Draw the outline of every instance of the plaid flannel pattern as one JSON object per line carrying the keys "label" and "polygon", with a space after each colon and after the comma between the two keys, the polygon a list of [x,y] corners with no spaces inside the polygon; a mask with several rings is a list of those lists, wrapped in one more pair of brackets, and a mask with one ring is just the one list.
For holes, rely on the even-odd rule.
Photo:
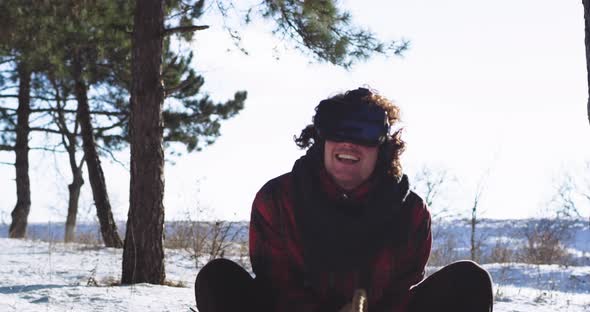
{"label": "plaid flannel pattern", "polygon": [[[358,271],[320,277],[321,285],[320,290],[313,290],[305,286],[303,256],[300,236],[294,216],[293,180],[291,174],[287,173],[266,183],[257,194],[253,203],[250,228],[250,256],[253,270],[258,281],[269,287],[271,300],[274,307],[273,311],[288,312],[333,312],[326,308],[328,298],[341,297],[351,299],[359,278]],[[385,247],[371,260],[372,266],[369,273],[370,281],[368,304],[370,312],[406,312],[410,294],[408,289],[423,279],[425,266],[429,256],[431,247],[430,215],[426,206],[422,199],[411,191],[404,204],[404,209],[411,209],[409,241],[401,247]],[[323,172],[321,184],[328,196],[341,196],[338,189]],[[366,183],[349,195],[353,199],[361,199],[366,196],[371,186]]]}

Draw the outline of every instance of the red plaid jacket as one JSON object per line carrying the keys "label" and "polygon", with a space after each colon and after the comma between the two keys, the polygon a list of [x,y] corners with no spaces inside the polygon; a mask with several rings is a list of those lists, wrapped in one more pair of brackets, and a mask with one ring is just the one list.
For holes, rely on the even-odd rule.
{"label": "red plaid jacket", "polygon": [[[346,298],[351,298],[359,275],[353,272],[342,273],[337,276],[326,276],[320,277],[322,287],[320,291],[311,289],[304,284],[303,248],[294,213],[294,203],[293,178],[290,172],[266,183],[257,194],[253,203],[250,230],[250,256],[253,269],[257,279],[272,289],[274,299],[272,311],[283,312],[335,312],[326,307],[327,300],[334,292]],[[429,256],[431,247],[430,215],[426,206],[422,199],[411,191],[403,205],[403,209],[411,209],[409,218],[410,226],[409,241],[400,247],[386,246],[368,263],[373,263],[369,272],[368,306],[371,312],[406,312],[409,299],[409,288],[423,279],[425,266]],[[343,195],[324,170],[321,175],[321,186],[331,199]],[[371,186],[368,182],[346,195],[352,200],[363,200]]]}

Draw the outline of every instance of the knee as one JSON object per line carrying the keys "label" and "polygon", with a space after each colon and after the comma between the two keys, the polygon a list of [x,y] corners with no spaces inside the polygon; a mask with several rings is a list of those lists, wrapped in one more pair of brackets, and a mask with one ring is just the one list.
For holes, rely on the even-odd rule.
{"label": "knee", "polygon": [[253,280],[248,272],[236,263],[226,259],[216,259],[206,264],[198,273],[195,282],[195,296],[198,310],[203,312],[212,311],[238,311],[238,304],[250,300],[246,298],[251,294]]}
{"label": "knee", "polygon": [[478,285],[484,288],[491,290],[492,286],[492,280],[491,276],[488,271],[481,266],[475,262],[470,260],[463,260],[451,264],[450,266],[452,266],[457,275],[464,279],[464,284],[473,286]]}
{"label": "knee", "polygon": [[233,267],[231,266],[238,265],[233,262],[229,260],[223,258],[219,258],[213,260],[209,262],[204,266],[203,266],[199,272],[200,277],[201,276],[207,276],[214,273],[215,272],[221,271],[225,271],[229,268]]}
{"label": "knee", "polygon": [[223,258],[219,258],[211,261],[206,264],[198,273],[195,282],[195,287],[208,283],[213,280],[214,280],[228,276],[238,276],[245,273],[247,274],[243,268],[236,263],[232,261]]}

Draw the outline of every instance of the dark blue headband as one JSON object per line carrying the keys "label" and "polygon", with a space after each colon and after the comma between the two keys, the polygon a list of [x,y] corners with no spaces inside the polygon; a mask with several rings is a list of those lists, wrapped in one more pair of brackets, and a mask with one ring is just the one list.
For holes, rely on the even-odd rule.
{"label": "dark blue headband", "polygon": [[367,89],[358,89],[347,93],[342,97],[323,100],[316,108],[316,114],[314,118],[314,125],[320,138],[333,141],[345,141],[368,146],[377,146],[385,141],[389,130],[389,126],[386,111],[375,104],[368,102],[365,97],[371,94]]}

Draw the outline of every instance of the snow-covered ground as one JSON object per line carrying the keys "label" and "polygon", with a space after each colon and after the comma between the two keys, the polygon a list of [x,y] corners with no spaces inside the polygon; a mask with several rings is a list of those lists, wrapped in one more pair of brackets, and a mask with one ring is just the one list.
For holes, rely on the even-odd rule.
{"label": "snow-covered ground", "polygon": [[[52,243],[39,241],[0,238],[0,311],[190,311],[190,307],[195,308],[193,283],[197,272],[195,261],[188,252],[179,250],[166,250],[166,269],[167,279],[172,286],[157,286],[146,284],[127,286],[110,286],[120,279],[122,250],[77,244]],[[516,263],[484,264],[493,275],[496,300],[495,311],[532,311],[536,312],[575,311],[590,311],[590,268],[587,264],[575,266],[539,265]],[[570,251],[588,255],[589,250],[580,250],[573,247],[585,246],[583,240],[575,239]]]}
{"label": "snow-covered ground", "polygon": [[129,286],[107,286],[120,279],[122,250],[107,248],[84,247],[84,245],[28,241],[0,238],[0,311],[134,311],[190,311],[188,307],[194,307],[194,290],[193,283],[197,272],[194,262],[187,253],[168,250],[166,256],[166,268],[167,280],[185,287],[159,286],[140,284]]}

